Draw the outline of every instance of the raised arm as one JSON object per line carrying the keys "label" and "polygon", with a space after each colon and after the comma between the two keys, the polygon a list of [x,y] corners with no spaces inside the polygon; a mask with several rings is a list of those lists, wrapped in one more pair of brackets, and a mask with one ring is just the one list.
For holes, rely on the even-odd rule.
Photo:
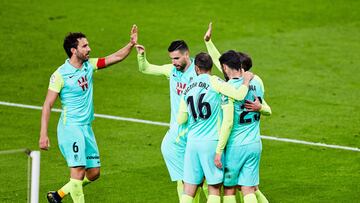
{"label": "raised arm", "polygon": [[[208,29],[205,34],[204,37],[205,44],[207,48],[207,50],[213,61],[213,62],[217,68],[220,72],[223,72],[221,66],[219,59],[221,55],[220,53],[213,43],[211,39],[212,33],[212,22],[210,22],[208,28]],[[263,100],[261,104],[259,101],[251,102],[247,102],[247,104],[245,104],[245,106],[248,110],[249,111],[259,111],[262,115],[266,115],[267,116],[272,114],[271,109],[269,105],[267,104],[265,100]]]}
{"label": "raised arm", "polygon": [[149,63],[146,58],[145,47],[141,45],[137,45],[135,46],[138,53],[137,57],[138,61],[139,71],[146,74],[157,75],[165,75],[166,77],[170,77],[171,70],[173,66],[172,64],[158,65],[154,65]]}
{"label": "raised arm", "polygon": [[122,48],[120,49],[114,53],[103,58],[100,59],[102,59],[104,64],[101,66],[97,66],[100,70],[100,68],[104,68],[117,63],[125,59],[130,53],[132,49],[135,45],[137,42],[137,34],[138,36],[137,26],[135,25],[133,25],[131,30],[130,37],[130,42]]}
{"label": "raised arm", "polygon": [[212,59],[214,64],[220,72],[222,72],[221,63],[220,65],[219,59],[221,55],[220,53],[215,46],[211,40],[212,30],[212,24],[210,21],[208,29],[204,36],[205,46],[206,44],[207,50]]}

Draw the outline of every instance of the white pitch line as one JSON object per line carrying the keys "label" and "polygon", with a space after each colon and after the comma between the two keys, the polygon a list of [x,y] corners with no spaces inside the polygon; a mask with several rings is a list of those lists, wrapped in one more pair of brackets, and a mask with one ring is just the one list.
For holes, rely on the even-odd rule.
{"label": "white pitch line", "polygon": [[24,153],[28,151],[28,149],[13,149],[11,150],[6,150],[0,151],[0,155],[9,154],[20,153]]}
{"label": "white pitch line", "polygon": [[117,120],[133,122],[140,123],[155,125],[162,126],[169,126],[169,123],[159,122],[146,120],[131,118],[122,117],[109,115],[101,114],[94,114],[95,117],[103,118],[108,119]]}
{"label": "white pitch line", "polygon": [[[109,115],[101,114],[94,114],[95,117],[103,118],[108,119],[126,121],[140,123],[150,124],[154,125],[165,126],[169,126],[169,123],[151,121],[139,119],[122,117]],[[7,106],[16,107],[25,108],[29,109],[42,110],[42,107],[40,106],[27,105],[23,104],[12,103],[0,101],[0,105]],[[62,110],[60,109],[52,108],[52,111],[55,112],[62,112]]]}
{"label": "white pitch line", "polygon": [[340,149],[352,151],[359,151],[360,153],[360,149],[359,148],[344,146],[334,145],[322,143],[317,143],[300,140],[284,138],[280,138],[271,136],[262,135],[261,138],[264,139],[279,141],[283,142],[294,143],[298,144],[309,145],[323,147],[338,149]]}
{"label": "white pitch line", "polygon": [[[262,139],[265,139],[279,141],[283,142],[300,144],[307,145],[323,147],[330,148],[346,150],[351,151],[355,151],[360,152],[359,148],[344,146],[327,144],[323,143],[317,143],[300,140],[284,138],[280,138],[271,136],[261,135]],[[122,117],[109,115],[101,114],[94,114],[95,116],[96,117],[115,120],[127,121],[131,122],[148,124],[162,126],[169,126],[169,123],[159,122],[146,120],[131,118]],[[0,101],[0,105],[7,106],[24,108],[31,109],[41,110],[42,108],[41,106],[37,106],[21,104],[6,102]],[[63,110],[53,108],[52,111],[56,112],[60,112]]]}

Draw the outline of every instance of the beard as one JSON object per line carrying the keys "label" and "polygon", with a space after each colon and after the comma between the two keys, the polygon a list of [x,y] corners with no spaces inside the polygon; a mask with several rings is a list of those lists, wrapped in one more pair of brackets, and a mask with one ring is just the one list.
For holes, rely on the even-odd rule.
{"label": "beard", "polygon": [[183,72],[187,65],[186,63],[184,64],[179,65],[181,66],[176,66],[176,69],[179,71]]}
{"label": "beard", "polygon": [[225,80],[225,81],[229,81],[229,78],[226,73],[223,73]]}
{"label": "beard", "polygon": [[227,81],[229,80],[229,78],[225,72],[223,67],[222,69],[223,74],[226,82]]}
{"label": "beard", "polygon": [[89,52],[85,54],[78,54],[76,55],[78,59],[79,59],[84,62],[87,61],[88,61],[89,57],[89,53],[91,52]]}

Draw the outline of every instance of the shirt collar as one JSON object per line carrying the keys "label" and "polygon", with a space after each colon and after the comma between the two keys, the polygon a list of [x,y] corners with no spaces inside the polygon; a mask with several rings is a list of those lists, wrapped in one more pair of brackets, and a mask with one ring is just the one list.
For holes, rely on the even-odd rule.
{"label": "shirt collar", "polygon": [[68,58],[65,60],[66,68],[70,73],[74,73],[78,71],[81,71],[85,68],[83,67],[87,67],[87,65],[86,61],[84,62],[83,63],[81,68],[80,69],[76,68],[70,63],[70,59]]}

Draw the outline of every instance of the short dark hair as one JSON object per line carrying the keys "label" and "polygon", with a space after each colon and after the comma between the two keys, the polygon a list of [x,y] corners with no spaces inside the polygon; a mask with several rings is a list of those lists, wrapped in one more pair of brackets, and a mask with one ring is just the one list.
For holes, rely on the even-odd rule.
{"label": "short dark hair", "polygon": [[177,50],[182,51],[182,52],[187,51],[189,50],[187,45],[184,40],[176,40],[172,42],[171,43],[168,48],[168,52],[172,52]]}
{"label": "short dark hair", "polygon": [[71,33],[71,32],[65,37],[63,45],[65,51],[69,58],[72,56],[71,48],[77,48],[77,47],[79,43],[78,39],[85,38],[87,37],[82,33],[80,32]]}
{"label": "short dark hair", "polygon": [[240,70],[241,66],[240,56],[239,55],[236,51],[232,50],[226,51],[228,52],[223,53],[219,59],[219,61],[221,65],[225,64],[226,65],[230,68],[233,69]]}
{"label": "short dark hair", "polygon": [[246,71],[250,70],[250,69],[252,66],[252,60],[250,56],[245,53],[239,52],[238,52],[240,59],[241,64],[241,68],[242,68]]}
{"label": "short dark hair", "polygon": [[195,58],[195,65],[201,70],[210,71],[212,69],[213,63],[211,56],[209,54],[202,52],[198,54],[197,54]]}

